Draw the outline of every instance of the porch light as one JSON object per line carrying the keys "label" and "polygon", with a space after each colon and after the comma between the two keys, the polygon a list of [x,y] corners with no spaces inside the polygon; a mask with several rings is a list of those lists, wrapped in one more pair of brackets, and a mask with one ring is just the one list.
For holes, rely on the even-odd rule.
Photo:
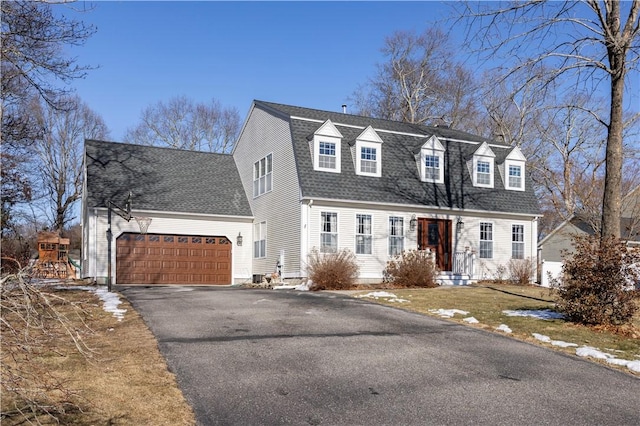
{"label": "porch light", "polygon": [[241,232],[239,232],[239,233],[236,240],[237,246],[242,246],[243,240],[243,235],[242,237]]}
{"label": "porch light", "polygon": [[409,223],[410,229],[410,231],[415,231],[417,223],[417,219],[415,214],[413,214],[411,218]]}
{"label": "porch light", "polygon": [[464,223],[461,218],[458,218],[457,225],[456,229],[458,233],[462,231],[464,228]]}

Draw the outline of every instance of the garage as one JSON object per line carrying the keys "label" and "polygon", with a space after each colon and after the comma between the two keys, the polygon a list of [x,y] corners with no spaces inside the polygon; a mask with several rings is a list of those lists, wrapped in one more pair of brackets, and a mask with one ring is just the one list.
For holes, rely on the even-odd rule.
{"label": "garage", "polygon": [[116,283],[121,284],[177,284],[194,285],[198,284],[217,285],[228,285],[232,283],[231,262],[231,255],[232,245],[230,240],[223,236],[210,236],[155,234],[123,233],[116,240]]}

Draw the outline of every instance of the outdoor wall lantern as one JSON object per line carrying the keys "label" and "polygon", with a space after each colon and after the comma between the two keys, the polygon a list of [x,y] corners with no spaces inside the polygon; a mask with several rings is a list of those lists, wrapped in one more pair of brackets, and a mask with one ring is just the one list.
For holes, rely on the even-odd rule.
{"label": "outdoor wall lantern", "polygon": [[456,229],[459,234],[463,229],[464,231],[464,223],[461,218],[458,218],[457,225]]}
{"label": "outdoor wall lantern", "polygon": [[242,246],[243,242],[243,235],[242,237],[241,232],[238,233],[240,234],[238,234],[236,242],[237,242],[237,246]]}
{"label": "outdoor wall lantern", "polygon": [[410,229],[411,231],[415,231],[417,224],[417,219],[415,214],[413,214],[409,223]]}

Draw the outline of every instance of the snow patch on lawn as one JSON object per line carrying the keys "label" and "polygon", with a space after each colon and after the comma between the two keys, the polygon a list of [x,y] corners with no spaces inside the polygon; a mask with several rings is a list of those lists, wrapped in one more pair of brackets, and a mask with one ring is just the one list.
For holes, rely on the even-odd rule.
{"label": "snow patch on lawn", "polygon": [[409,302],[408,300],[399,298],[394,294],[389,292],[383,291],[378,291],[372,292],[362,295],[357,296],[355,297],[362,298],[366,298],[381,299],[385,299],[390,302],[395,302],[400,303]]}
{"label": "snow patch on lawn", "polygon": [[127,310],[119,308],[117,307],[123,302],[121,302],[117,293],[109,292],[105,286],[99,286],[95,287],[91,286],[75,286],[71,287],[61,286],[57,288],[68,290],[81,290],[95,293],[103,303],[103,309],[107,312],[111,313],[121,322]]}
{"label": "snow patch on lawn", "polygon": [[512,329],[505,324],[502,324],[496,328],[497,331],[501,331],[505,333],[512,333]]}
{"label": "snow patch on lawn", "polygon": [[457,309],[430,309],[429,312],[439,315],[444,318],[451,318],[455,316],[457,314],[463,315],[467,315],[470,313],[469,312]]}
{"label": "snow patch on lawn", "polygon": [[548,320],[561,319],[565,318],[563,314],[550,310],[504,310],[502,311],[505,315],[510,316],[533,317],[539,319]]}
{"label": "snow patch on lawn", "polygon": [[613,355],[603,352],[595,348],[588,346],[583,346],[575,350],[577,356],[584,357],[590,357],[605,360],[607,363],[620,366],[624,366],[631,370],[635,372],[640,372],[640,361],[626,360],[617,358]]}
{"label": "snow patch on lawn", "polygon": [[476,318],[472,317],[466,317],[468,318],[464,318],[463,321],[472,324],[478,324],[479,322]]}

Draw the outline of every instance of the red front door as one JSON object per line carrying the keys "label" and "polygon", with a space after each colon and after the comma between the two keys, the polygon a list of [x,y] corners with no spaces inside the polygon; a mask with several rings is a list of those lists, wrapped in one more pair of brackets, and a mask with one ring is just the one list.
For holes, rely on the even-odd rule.
{"label": "red front door", "polygon": [[418,220],[418,250],[424,250],[429,249],[436,254],[436,263],[438,268],[442,271],[451,271],[452,252],[451,254],[452,243],[451,240],[452,221],[448,220],[420,218]]}

